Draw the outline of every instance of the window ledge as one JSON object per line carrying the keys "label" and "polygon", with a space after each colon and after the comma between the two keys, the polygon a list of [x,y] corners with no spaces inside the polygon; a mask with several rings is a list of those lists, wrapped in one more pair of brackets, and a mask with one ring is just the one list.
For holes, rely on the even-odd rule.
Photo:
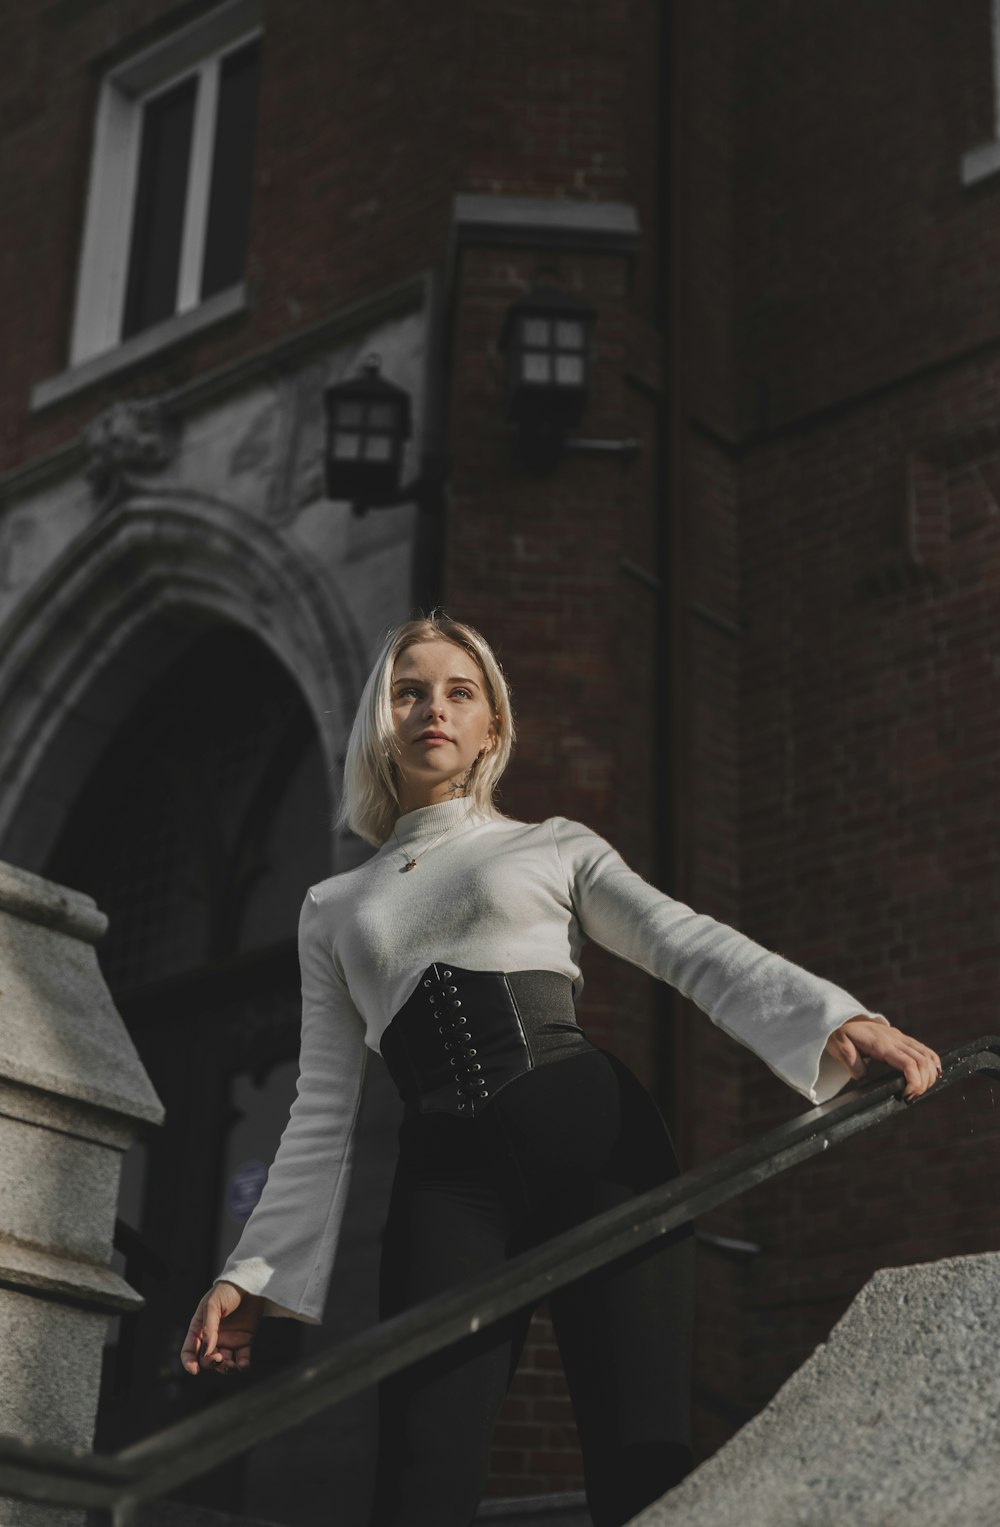
{"label": "window ledge", "polygon": [[995,139],[978,146],[964,154],[961,161],[961,178],[963,186],[969,186],[1000,172],[1000,139]]}
{"label": "window ledge", "polygon": [[146,329],[115,347],[36,384],[31,391],[30,410],[37,413],[119,373],[153,358],[162,352],[213,325],[247,310],[249,305],[246,282],[241,282],[203,301],[199,306]]}

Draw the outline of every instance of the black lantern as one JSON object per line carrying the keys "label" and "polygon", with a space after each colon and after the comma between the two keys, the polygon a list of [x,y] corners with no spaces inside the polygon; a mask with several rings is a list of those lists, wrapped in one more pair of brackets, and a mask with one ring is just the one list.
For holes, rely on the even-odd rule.
{"label": "black lantern", "polygon": [[350,380],[332,385],[325,390],[327,430],[326,451],[326,485],[329,498],[351,500],[360,511],[367,505],[398,502],[404,444],[411,436],[411,407],[409,394],[404,390],[380,377],[380,357],[373,355],[366,360],[361,374]]}
{"label": "black lantern", "polygon": [[501,336],[501,347],[506,351],[508,367],[508,417],[518,425],[523,445],[536,447],[531,454],[543,457],[561,451],[564,430],[580,421],[589,393],[591,335],[597,311],[559,287],[538,287],[514,303],[508,311]]}

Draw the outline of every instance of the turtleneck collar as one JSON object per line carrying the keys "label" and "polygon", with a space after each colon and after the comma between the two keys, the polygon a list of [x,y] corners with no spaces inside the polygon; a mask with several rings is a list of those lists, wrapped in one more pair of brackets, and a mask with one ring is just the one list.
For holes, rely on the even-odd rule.
{"label": "turtleneck collar", "polygon": [[394,825],[394,833],[386,842],[410,845],[433,838],[461,825],[488,820],[488,815],[474,802],[462,796],[413,810],[398,817]]}

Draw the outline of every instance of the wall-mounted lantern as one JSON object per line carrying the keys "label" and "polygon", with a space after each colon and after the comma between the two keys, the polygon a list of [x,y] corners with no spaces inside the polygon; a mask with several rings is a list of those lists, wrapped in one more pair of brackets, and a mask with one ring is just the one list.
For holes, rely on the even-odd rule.
{"label": "wall-mounted lantern", "polygon": [[508,379],[508,417],[516,424],[524,460],[541,470],[552,467],[564,450],[566,429],[579,422],[589,396],[591,336],[597,311],[563,289],[541,285],[513,303],[506,316],[500,342],[507,357]]}
{"label": "wall-mounted lantern", "polygon": [[328,387],[324,395],[326,415],[326,485],[329,498],[351,501],[357,513],[363,513],[365,508],[401,503],[415,496],[411,490],[401,490],[400,484],[404,447],[411,434],[411,401],[408,393],[380,376],[381,358],[374,354],[366,359],[360,375]]}

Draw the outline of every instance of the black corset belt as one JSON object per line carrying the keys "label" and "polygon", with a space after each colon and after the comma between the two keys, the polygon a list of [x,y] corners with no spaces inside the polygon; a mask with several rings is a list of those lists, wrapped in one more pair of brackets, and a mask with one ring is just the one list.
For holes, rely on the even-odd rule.
{"label": "black corset belt", "polygon": [[571,979],[550,971],[471,971],[443,961],[428,966],[411,996],[393,1017],[383,1034],[379,1048],[409,1112],[442,1112],[473,1118],[504,1085],[540,1065],[592,1048],[576,1021]]}

